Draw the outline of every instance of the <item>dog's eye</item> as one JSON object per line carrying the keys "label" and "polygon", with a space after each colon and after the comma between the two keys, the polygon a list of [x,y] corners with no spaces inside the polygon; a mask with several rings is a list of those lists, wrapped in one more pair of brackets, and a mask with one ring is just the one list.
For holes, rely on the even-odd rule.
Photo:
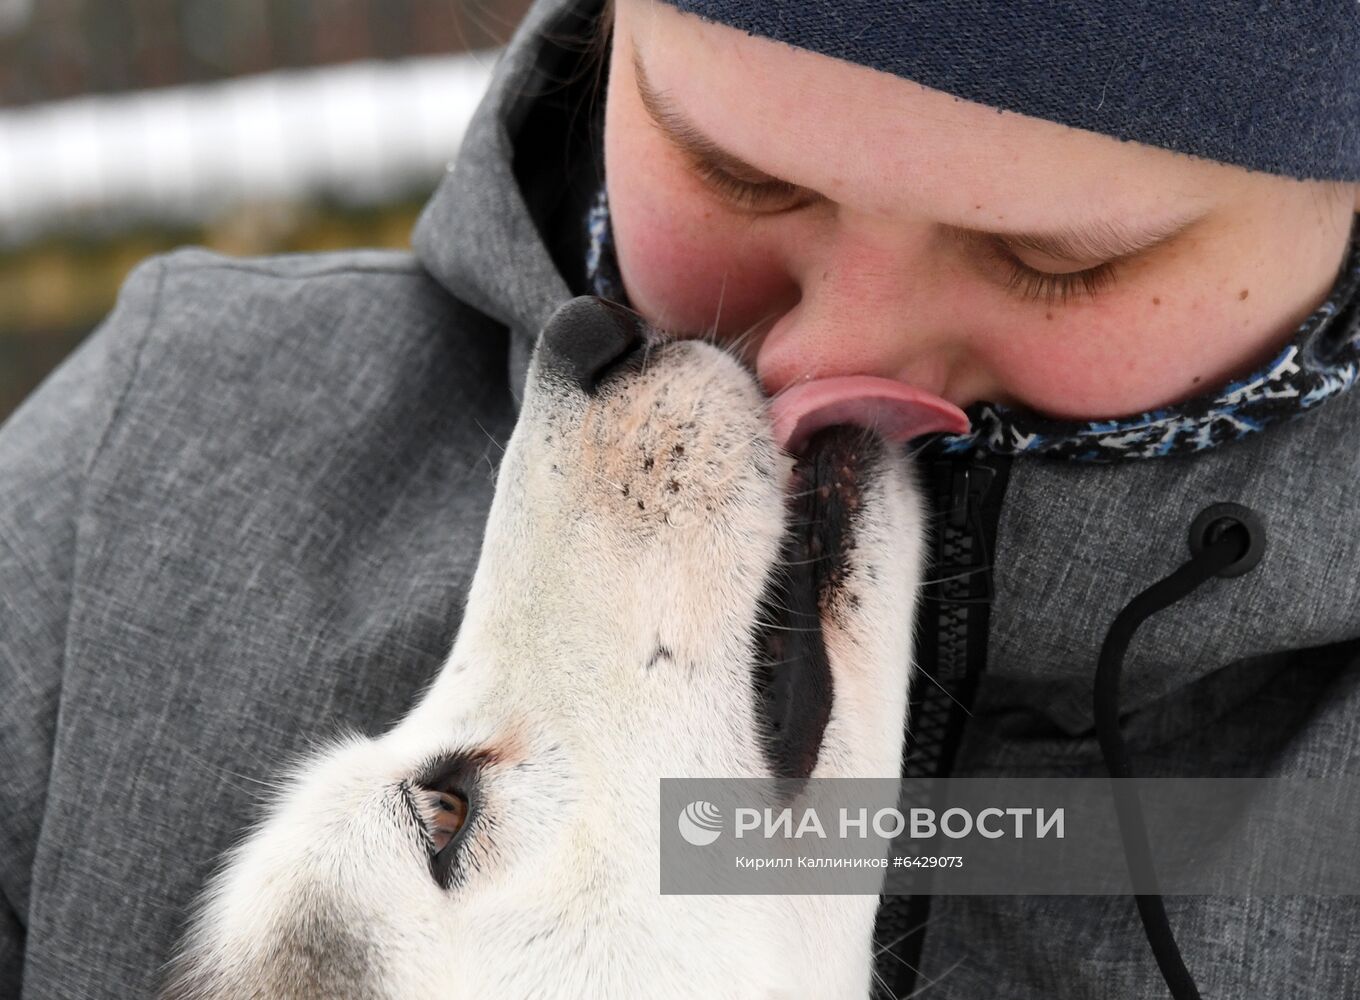
{"label": "dog's eye", "polygon": [[430,849],[430,870],[436,884],[448,890],[458,883],[467,858],[465,849],[485,819],[485,799],[482,786],[483,772],[492,755],[486,751],[459,750],[431,760],[415,774],[411,784],[421,797],[423,819]]}
{"label": "dog's eye", "polygon": [[439,794],[435,813],[431,825],[431,833],[436,854],[447,848],[466,823],[469,807],[466,797],[459,793],[446,791]]}

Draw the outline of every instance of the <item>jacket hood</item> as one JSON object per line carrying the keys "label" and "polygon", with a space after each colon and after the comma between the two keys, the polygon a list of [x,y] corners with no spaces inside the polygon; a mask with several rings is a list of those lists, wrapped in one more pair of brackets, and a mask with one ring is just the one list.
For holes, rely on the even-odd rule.
{"label": "jacket hood", "polygon": [[[559,145],[550,160],[544,138],[529,127],[562,108],[556,119],[568,118],[566,91],[579,80],[582,43],[600,4],[575,0],[536,0],[499,57],[485,96],[472,118],[456,158],[420,217],[412,238],[420,262],[451,293],[507,327],[511,338],[512,388],[518,404],[528,360],[540,329],[557,306],[579,292],[573,291],[547,243],[553,208],[567,195],[570,177],[561,169],[566,151]],[[532,190],[525,189],[525,177],[536,179]],[[563,140],[570,129],[559,119]],[[595,164],[577,164],[592,174]],[[577,230],[584,240],[583,220]]]}
{"label": "jacket hood", "polygon": [[[1110,622],[1133,596],[1186,561],[1190,526],[1204,508],[1223,501],[1243,504],[1264,522],[1267,549],[1258,567],[1239,578],[1214,580],[1152,619],[1140,631],[1125,660],[1123,707],[1127,712],[1213,685],[1212,712],[1231,711],[1236,675],[1228,667],[1360,638],[1360,506],[1353,494],[1360,477],[1360,392],[1351,391],[1255,437],[1192,456],[1098,466],[1021,456],[1012,463],[993,554],[994,583],[986,677],[973,712],[1015,715],[1072,735],[1092,732],[1092,676]],[[507,327],[511,341],[512,384],[518,394],[536,334],[553,310],[575,293],[548,243],[542,193],[521,183],[533,138],[524,123],[544,110],[554,84],[569,76],[581,50],[560,44],[598,5],[570,0],[538,0],[499,60],[488,92],[472,122],[456,161],[423,214],[413,240],[423,264],[447,290]],[[537,183],[552,183],[556,174],[545,168]]]}

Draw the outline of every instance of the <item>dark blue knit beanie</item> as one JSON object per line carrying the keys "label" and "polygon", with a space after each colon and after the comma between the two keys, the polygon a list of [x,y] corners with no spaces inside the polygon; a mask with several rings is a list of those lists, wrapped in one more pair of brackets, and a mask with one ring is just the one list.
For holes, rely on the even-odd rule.
{"label": "dark blue knit beanie", "polygon": [[1112,3],[1023,0],[665,0],[678,9],[758,35],[913,80],[928,87],[1001,109],[1260,171],[1308,179],[1360,180],[1360,1],[1351,0],[1121,0]]}

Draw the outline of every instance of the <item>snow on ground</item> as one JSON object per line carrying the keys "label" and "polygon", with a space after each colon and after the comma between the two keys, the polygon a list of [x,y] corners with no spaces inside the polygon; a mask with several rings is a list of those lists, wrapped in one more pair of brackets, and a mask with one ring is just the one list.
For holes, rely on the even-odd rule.
{"label": "snow on ground", "polygon": [[104,227],[130,220],[201,222],[236,204],[329,196],[356,203],[373,203],[430,187],[447,167],[489,79],[498,52],[484,51],[454,56],[352,64],[301,71],[278,72],[213,84],[93,97],[0,111],[0,244],[15,244],[42,231],[78,225]]}

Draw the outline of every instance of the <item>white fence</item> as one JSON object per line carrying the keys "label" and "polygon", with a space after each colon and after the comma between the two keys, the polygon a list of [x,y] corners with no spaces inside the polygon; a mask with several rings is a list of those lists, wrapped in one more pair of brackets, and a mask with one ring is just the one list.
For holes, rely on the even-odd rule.
{"label": "white fence", "polygon": [[433,186],[455,153],[467,124],[485,88],[498,51],[486,50],[456,56],[362,63],[241,78],[220,83],[72,100],[0,111],[0,244],[13,245],[55,228],[110,229],[135,221],[202,222],[242,202],[290,201],[325,196],[359,204],[379,202]]}

